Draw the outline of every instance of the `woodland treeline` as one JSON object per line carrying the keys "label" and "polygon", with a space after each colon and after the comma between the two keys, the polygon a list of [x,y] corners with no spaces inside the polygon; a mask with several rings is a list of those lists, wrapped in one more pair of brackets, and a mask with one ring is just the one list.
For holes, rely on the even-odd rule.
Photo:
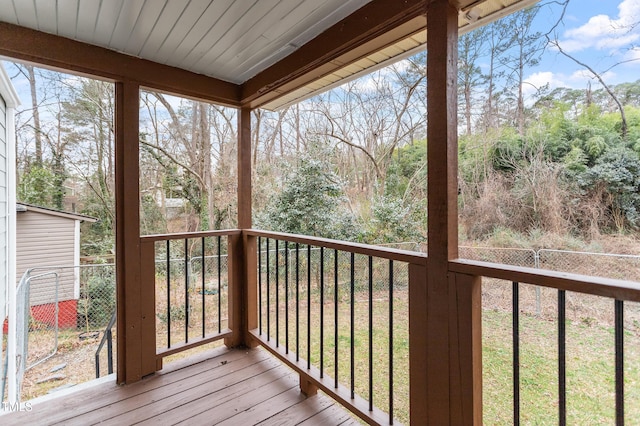
{"label": "woodland treeline", "polygon": [[[546,232],[588,239],[601,234],[634,232],[640,225],[640,80],[608,87],[593,68],[593,84],[580,89],[539,87],[533,97],[525,97],[525,77],[553,42],[549,35],[533,31],[532,21],[540,9],[531,8],[462,36],[459,45],[459,200],[462,239],[483,240],[504,229],[519,233]],[[374,243],[426,240],[426,52],[313,98],[278,111],[256,110],[253,114],[253,151],[254,215],[256,227]],[[103,254],[113,252],[114,190],[114,85],[17,64],[9,68],[15,83],[30,88],[18,117],[18,201],[62,209],[72,209],[101,219],[83,231],[84,254]],[[144,91],[141,96],[140,182],[141,198],[141,226],[143,234],[230,228],[236,226],[236,158],[237,118],[235,109]]]}

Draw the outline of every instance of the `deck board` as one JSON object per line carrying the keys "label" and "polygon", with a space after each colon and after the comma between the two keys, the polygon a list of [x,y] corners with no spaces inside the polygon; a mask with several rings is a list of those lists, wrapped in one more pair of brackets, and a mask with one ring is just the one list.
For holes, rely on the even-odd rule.
{"label": "deck board", "polygon": [[292,425],[303,424],[309,426],[347,424],[358,424],[351,415],[331,399],[321,394],[307,398],[299,391],[297,374],[261,349],[245,350],[229,350],[225,348],[219,348],[166,366],[164,370],[137,383],[125,386],[118,386],[112,382],[105,382],[57,397],[32,401],[32,410],[28,412],[11,413],[0,416],[0,425],[11,425],[40,424],[88,425],[92,424],[111,425],[135,424],[162,425],[176,424],[195,425]]}

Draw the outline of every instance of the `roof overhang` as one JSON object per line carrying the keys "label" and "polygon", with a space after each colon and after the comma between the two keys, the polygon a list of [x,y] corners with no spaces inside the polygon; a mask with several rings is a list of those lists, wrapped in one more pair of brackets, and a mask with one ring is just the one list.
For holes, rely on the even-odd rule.
{"label": "roof overhang", "polygon": [[[424,48],[427,36],[426,15],[430,0],[373,0],[359,7],[365,0],[350,0],[351,4],[360,8],[337,22],[322,29],[317,36],[298,47],[294,42],[300,33],[292,34],[284,46],[290,46],[294,51],[241,83],[236,83],[195,72],[187,67],[159,63],[152,60],[152,56],[125,54],[101,46],[88,36],[84,40],[80,31],[76,31],[75,40],[36,30],[42,25],[34,24],[29,27],[0,21],[0,55],[46,66],[115,81],[134,81],[147,88],[235,107],[278,109],[297,102],[414,54]],[[505,15],[533,4],[537,0],[449,0],[459,11],[459,32],[465,32]],[[273,26],[282,21],[282,17],[272,12],[263,19],[274,19]],[[203,39],[191,41],[184,37],[183,43],[193,43],[192,49],[200,47]],[[99,5],[113,5],[102,0]],[[261,27],[268,27],[269,22],[261,23]],[[46,4],[36,2],[34,7]],[[113,22],[114,31],[119,23]],[[211,6],[215,0],[207,0]],[[55,3],[59,9],[63,3]],[[315,2],[307,1],[306,6]]]}
{"label": "roof overhang", "polygon": [[[255,99],[255,103],[266,109],[275,110],[287,107],[366,75],[426,50],[427,31],[426,24],[426,13],[415,17],[405,16],[411,19],[372,41],[360,51],[353,51],[350,57],[343,57],[325,64],[323,69],[316,69],[306,77],[312,80],[306,84],[301,78],[302,85],[284,85],[273,89],[269,95]],[[483,0],[459,2],[459,16],[458,20],[459,34],[463,34],[537,3],[539,0]],[[291,86],[297,87],[291,90]]]}
{"label": "roof overhang", "polygon": [[20,105],[20,101],[16,91],[9,78],[2,64],[0,62],[0,97],[2,97],[9,108],[14,108]]}

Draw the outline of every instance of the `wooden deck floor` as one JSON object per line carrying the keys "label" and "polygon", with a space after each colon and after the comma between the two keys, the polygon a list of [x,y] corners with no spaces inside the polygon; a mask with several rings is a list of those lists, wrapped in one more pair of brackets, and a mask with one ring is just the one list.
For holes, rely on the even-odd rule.
{"label": "wooden deck floor", "polygon": [[323,395],[306,398],[299,390],[297,376],[288,368],[262,350],[229,350],[224,347],[167,365],[164,370],[135,384],[120,387],[110,381],[43,401],[34,400],[31,411],[0,415],[0,425],[88,425],[92,424],[123,425],[139,424],[152,425],[171,425],[175,424],[194,425],[352,425],[359,424],[349,413],[331,399]]}

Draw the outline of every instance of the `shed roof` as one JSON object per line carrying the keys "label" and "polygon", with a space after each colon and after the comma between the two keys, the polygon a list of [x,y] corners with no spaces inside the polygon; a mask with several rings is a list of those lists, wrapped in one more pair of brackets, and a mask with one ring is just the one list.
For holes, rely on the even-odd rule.
{"label": "shed roof", "polygon": [[16,204],[16,210],[18,213],[27,211],[39,213],[54,216],[61,217],[74,220],[84,221],[92,223],[100,221],[98,220],[100,219],[86,215],[85,215],[48,208],[20,202]]}

